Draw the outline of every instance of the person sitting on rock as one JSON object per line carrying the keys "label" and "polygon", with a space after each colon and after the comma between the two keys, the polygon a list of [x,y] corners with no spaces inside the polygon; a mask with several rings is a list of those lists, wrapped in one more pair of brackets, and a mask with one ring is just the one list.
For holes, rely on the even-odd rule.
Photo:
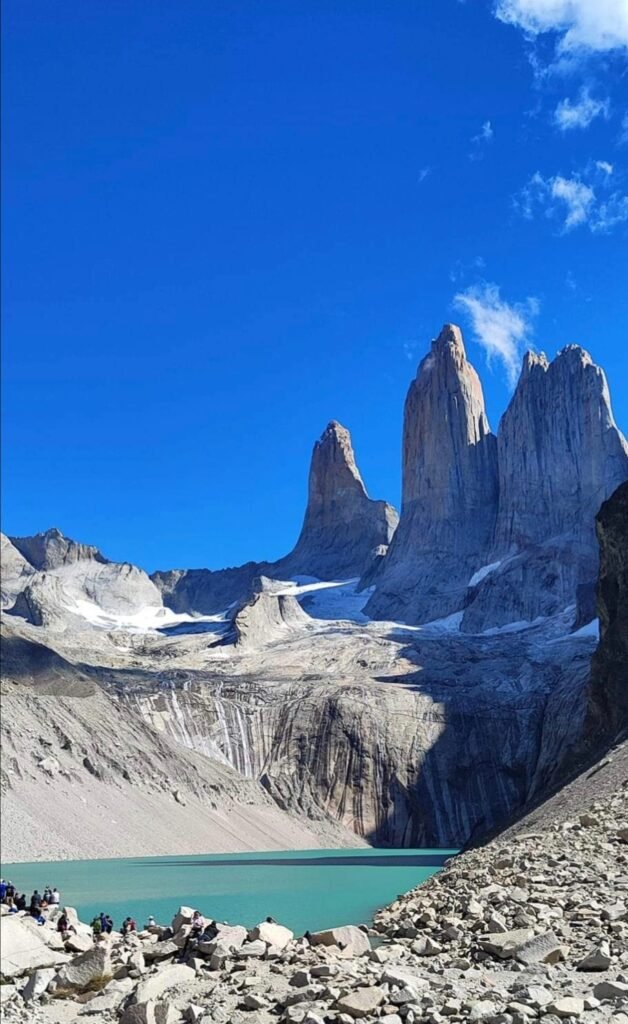
{"label": "person sitting on rock", "polygon": [[156,923],[155,918],[151,915],[149,915],[145,928],[146,929],[153,927],[156,927]]}
{"label": "person sitting on rock", "polygon": [[22,893],[21,895],[15,897],[15,906],[17,911],[23,911],[26,909],[27,901],[26,894]]}
{"label": "person sitting on rock", "polygon": [[137,929],[135,920],[129,916],[127,916],[122,925],[121,932],[123,936],[136,931]]}
{"label": "person sitting on rock", "polygon": [[201,939],[202,934],[205,930],[205,921],[199,910],[195,910],[192,917],[190,930],[181,954],[181,960],[185,959],[191,947],[196,946]]}
{"label": "person sitting on rock", "polygon": [[42,900],[47,904],[51,903],[50,902],[51,890],[50,886],[47,885],[44,890]]}
{"label": "person sitting on rock", "polygon": [[56,887],[52,889],[49,895],[48,902],[51,907],[58,906],[60,905],[60,893]]}
{"label": "person sitting on rock", "polygon": [[57,921],[56,929],[64,938],[71,933],[76,933],[76,930],[74,926],[70,925],[65,909]]}

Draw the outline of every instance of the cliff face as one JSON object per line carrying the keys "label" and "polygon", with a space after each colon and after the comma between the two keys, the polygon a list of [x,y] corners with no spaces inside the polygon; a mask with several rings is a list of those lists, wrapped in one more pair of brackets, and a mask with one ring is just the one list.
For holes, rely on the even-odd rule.
{"label": "cliff face", "polygon": [[550,364],[544,356],[527,353],[518,386],[500,424],[498,435],[499,501],[494,545],[489,561],[501,564],[469,594],[462,627],[473,631],[552,613],[577,602],[578,593],[597,578],[598,554],[594,528],[595,515],[602,501],[628,476],[628,446],[613,420],[608,386],[603,372],[583,349],[569,345]]}
{"label": "cliff face", "polygon": [[459,327],[446,324],[422,363],[406,397],[403,436],[403,499],[400,523],[377,581],[377,589],[366,610],[372,616],[416,622],[439,618],[461,609],[469,577],[485,562],[492,542],[497,506],[497,447],[486,417],[483,393],[479,377],[467,359]]}
{"label": "cliff face", "polygon": [[280,564],[280,571],[292,566],[292,573],[312,575],[324,580],[357,577],[367,571],[374,558],[389,545],[399,519],[394,508],[385,502],[370,499],[357,466],[349,432],[337,422],[332,421],[314,447],[309,476],[308,501],[302,530],[294,550]]}
{"label": "cliff face", "polygon": [[461,628],[470,633],[553,615],[578,602],[580,616],[597,577],[598,556],[593,523],[599,505],[628,475],[628,445],[613,421],[609,392],[604,373],[581,347],[569,345],[550,363],[544,355],[526,354],[516,391],[500,423],[496,440],[489,430],[479,378],[466,359],[460,329],[448,324],[433,344],[411,386],[405,405],[403,455],[403,500],[400,524],[377,576],[364,580],[377,586],[366,610],[373,616],[419,623],[464,610]]}
{"label": "cliff face", "polygon": [[592,660],[588,708],[585,734],[589,743],[595,748],[617,739],[628,730],[628,482],[621,485],[602,506],[595,521],[600,548],[600,571],[597,592],[597,602],[600,627],[600,642]]}

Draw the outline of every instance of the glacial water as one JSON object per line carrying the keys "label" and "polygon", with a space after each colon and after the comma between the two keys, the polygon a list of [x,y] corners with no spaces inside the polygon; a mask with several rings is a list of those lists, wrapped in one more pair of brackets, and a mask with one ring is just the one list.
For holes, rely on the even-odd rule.
{"label": "glacial water", "polygon": [[379,850],[367,849],[227,854],[9,864],[1,866],[2,877],[10,880],[29,897],[35,887],[41,892],[47,884],[59,888],[62,903],[76,908],[82,920],[88,921],[102,911],[111,915],[116,927],[130,914],[141,928],[151,913],[159,923],[169,923],[179,904],[192,906],[211,918],[252,926],[269,915],[298,933],[336,925],[368,922],[376,910],[437,872],[454,850]]}

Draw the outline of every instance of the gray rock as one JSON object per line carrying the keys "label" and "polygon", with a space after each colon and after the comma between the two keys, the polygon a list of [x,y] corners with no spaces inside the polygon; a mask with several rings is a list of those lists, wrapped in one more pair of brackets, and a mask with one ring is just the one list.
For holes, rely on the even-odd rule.
{"label": "gray rock", "polygon": [[385,991],[376,985],[368,988],[358,988],[339,998],[336,1003],[334,1008],[342,1013],[348,1014],[351,1018],[360,1019],[374,1013],[385,1000]]}
{"label": "gray rock", "polygon": [[24,987],[21,991],[22,998],[26,1002],[40,997],[47,990],[48,986],[55,976],[56,972],[55,968],[43,968],[34,971],[29,977]]}

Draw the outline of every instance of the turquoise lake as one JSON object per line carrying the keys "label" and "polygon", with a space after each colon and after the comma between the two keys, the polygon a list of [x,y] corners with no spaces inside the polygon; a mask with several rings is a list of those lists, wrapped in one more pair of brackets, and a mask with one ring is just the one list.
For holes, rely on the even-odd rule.
{"label": "turquoise lake", "polygon": [[211,918],[252,926],[269,915],[298,933],[343,924],[369,922],[375,911],[435,873],[456,850],[381,850],[363,849],[230,854],[8,864],[1,866],[1,874],[29,897],[35,887],[41,892],[47,884],[59,888],[62,903],[76,908],[82,920],[88,921],[102,911],[111,915],[117,928],[126,915],[132,915],[140,928],[151,913],[159,923],[169,924],[179,905],[192,906]]}

